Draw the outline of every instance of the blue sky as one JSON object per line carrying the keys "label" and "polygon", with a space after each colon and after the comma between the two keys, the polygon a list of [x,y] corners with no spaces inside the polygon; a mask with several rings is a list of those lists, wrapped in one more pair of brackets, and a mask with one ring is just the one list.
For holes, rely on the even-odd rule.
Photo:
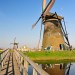
{"label": "blue sky", "polygon": [[[39,17],[42,11],[42,0],[0,0],[0,47],[2,48],[6,48],[11,47],[10,43],[14,41],[13,40],[16,36],[16,42],[19,42],[19,47],[24,46],[22,45],[26,45],[33,48],[36,47],[37,47],[40,33],[40,20],[39,22],[35,28],[34,29],[34,30],[31,29],[32,25]],[[50,12],[58,12],[56,13],[62,16],[64,16],[66,24],[67,30],[69,35],[69,39],[72,46],[73,44],[73,47],[75,47],[74,43],[75,45],[75,0],[56,0],[56,1]],[[47,4],[49,1],[50,0],[47,0]]]}

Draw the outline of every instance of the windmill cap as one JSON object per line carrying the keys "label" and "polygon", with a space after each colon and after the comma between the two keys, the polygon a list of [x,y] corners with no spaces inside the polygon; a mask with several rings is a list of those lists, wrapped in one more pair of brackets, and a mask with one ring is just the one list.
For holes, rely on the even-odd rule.
{"label": "windmill cap", "polygon": [[47,13],[46,17],[53,18],[57,19],[62,20],[64,17],[57,15],[56,11],[55,13],[48,12],[50,13]]}

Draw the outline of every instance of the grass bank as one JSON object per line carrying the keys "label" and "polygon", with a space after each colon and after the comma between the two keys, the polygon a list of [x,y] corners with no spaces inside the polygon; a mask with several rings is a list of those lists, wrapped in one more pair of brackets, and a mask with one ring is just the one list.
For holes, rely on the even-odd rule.
{"label": "grass bank", "polygon": [[38,52],[22,52],[32,60],[36,61],[39,60],[40,61],[41,60],[45,60],[43,61],[48,60],[75,60],[75,51],[51,51],[49,52],[42,51]]}
{"label": "grass bank", "polygon": [[2,51],[4,50],[0,50],[0,54]]}

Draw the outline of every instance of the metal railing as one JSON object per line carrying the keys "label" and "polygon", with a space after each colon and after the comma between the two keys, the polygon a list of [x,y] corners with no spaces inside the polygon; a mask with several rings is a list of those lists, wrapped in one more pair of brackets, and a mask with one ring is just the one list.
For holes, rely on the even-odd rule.
{"label": "metal railing", "polygon": [[28,69],[29,65],[31,65],[33,69],[33,75],[39,75],[37,74],[42,75],[50,75],[42,69],[42,68],[31,60],[21,52],[17,50],[14,50],[14,53],[19,67],[21,74],[22,75],[28,75]]}

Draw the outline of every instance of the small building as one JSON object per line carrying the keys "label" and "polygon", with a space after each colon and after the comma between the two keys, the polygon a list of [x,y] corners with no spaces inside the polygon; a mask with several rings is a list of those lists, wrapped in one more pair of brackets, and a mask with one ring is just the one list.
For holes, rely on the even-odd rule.
{"label": "small building", "polygon": [[20,51],[30,51],[30,47],[29,49],[26,45],[18,49]]}

